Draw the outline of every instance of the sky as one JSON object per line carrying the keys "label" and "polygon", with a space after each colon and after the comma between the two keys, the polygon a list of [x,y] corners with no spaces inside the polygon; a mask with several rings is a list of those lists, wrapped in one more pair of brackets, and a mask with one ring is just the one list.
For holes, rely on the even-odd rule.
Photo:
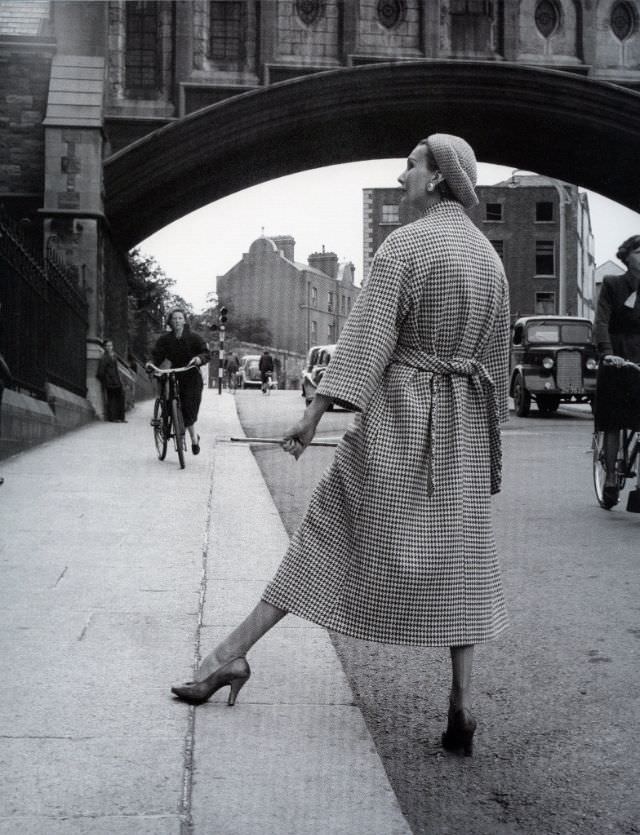
{"label": "sky", "polygon": [[[336,253],[341,261],[353,261],[357,284],[363,279],[362,189],[397,186],[397,177],[404,169],[405,159],[391,159],[349,163],[298,173],[249,188],[212,203],[174,222],[140,243],[139,248],[145,255],[152,256],[168,276],[176,281],[173,291],[193,306],[195,313],[206,307],[207,296],[216,289],[216,276],[224,274],[242,258],[254,240],[261,236],[292,235],[296,241],[295,260],[306,264],[309,254],[325,249]],[[616,263],[615,253],[620,243],[632,234],[640,234],[640,215],[589,190],[588,195],[595,248],[596,266],[610,259]],[[504,166],[480,164],[478,168],[478,183],[484,185],[494,184],[509,177],[513,169]]]}

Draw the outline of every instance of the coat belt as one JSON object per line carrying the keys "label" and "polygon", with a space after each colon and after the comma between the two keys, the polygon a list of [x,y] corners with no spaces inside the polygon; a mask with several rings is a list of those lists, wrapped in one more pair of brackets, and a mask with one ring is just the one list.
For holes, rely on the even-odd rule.
{"label": "coat belt", "polygon": [[399,345],[395,350],[390,362],[407,366],[431,375],[429,382],[431,393],[431,407],[428,418],[428,461],[427,494],[432,497],[435,488],[434,469],[435,441],[438,422],[439,397],[442,378],[446,376],[467,377],[471,383],[479,392],[485,403],[489,435],[491,475],[491,494],[499,492],[501,479],[501,447],[498,409],[495,384],[485,366],[477,360],[457,357],[444,358],[418,349]]}

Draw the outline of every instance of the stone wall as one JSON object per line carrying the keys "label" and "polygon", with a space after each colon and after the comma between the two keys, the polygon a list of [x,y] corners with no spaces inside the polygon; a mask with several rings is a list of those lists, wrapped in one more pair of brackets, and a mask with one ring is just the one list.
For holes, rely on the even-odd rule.
{"label": "stone wall", "polygon": [[44,177],[44,131],[42,123],[45,113],[52,53],[42,50],[32,50],[3,48],[0,52],[0,193],[3,197],[31,195],[36,204],[41,205]]}

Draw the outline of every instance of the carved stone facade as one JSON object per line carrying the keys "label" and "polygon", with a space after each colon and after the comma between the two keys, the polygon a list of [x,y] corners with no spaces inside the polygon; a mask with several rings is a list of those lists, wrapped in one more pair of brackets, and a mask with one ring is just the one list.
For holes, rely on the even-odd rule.
{"label": "carved stone facade", "polygon": [[[516,2],[473,0],[285,0],[271,2],[208,0],[174,3],[128,3],[120,0],[103,4],[108,18],[105,49],[108,59],[108,78],[105,116],[112,152],[163,123],[242,92],[316,72],[385,61],[434,60],[482,60],[517,63],[563,70],[640,89],[640,3],[628,0],[520,0]],[[145,65],[157,82],[142,89],[127,84],[127,74]],[[140,28],[154,31],[154,49],[138,49]]]}

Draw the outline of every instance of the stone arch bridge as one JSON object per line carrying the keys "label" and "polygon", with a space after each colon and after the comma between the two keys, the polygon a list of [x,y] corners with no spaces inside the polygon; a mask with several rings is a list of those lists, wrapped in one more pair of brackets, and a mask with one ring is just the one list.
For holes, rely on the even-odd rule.
{"label": "stone arch bridge", "polygon": [[422,62],[392,63],[331,71],[279,84],[231,98],[191,114],[131,144],[104,161],[105,212],[120,242],[129,247],[185,214],[229,194],[267,180],[312,168],[366,159],[405,157],[419,138],[436,131],[462,134],[473,146],[480,161],[513,166],[560,178],[597,192],[632,209],[640,211],[640,179],[635,173],[640,135],[640,93],[615,85],[589,80],[567,72],[488,62]]}

